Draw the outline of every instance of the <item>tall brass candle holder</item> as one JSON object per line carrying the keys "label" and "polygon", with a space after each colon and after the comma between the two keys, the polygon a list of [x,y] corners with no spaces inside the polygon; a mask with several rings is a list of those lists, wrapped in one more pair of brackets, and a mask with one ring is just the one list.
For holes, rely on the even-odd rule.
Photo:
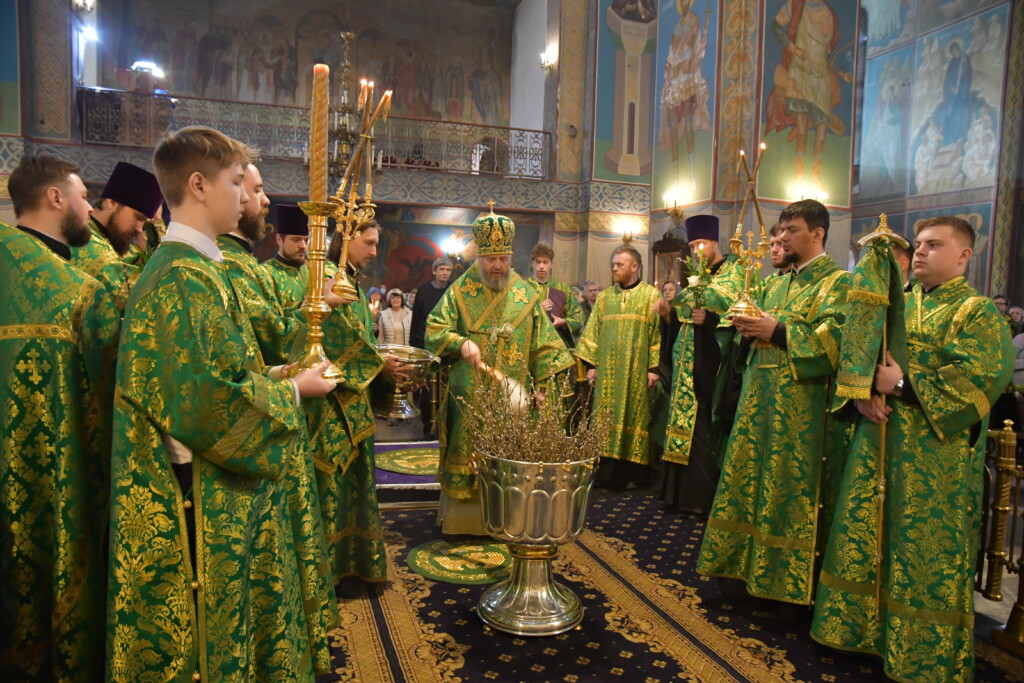
{"label": "tall brass candle holder", "polygon": [[[336,193],[330,200],[335,209],[336,231],[335,239],[342,238],[342,247],[339,260],[339,269],[331,292],[345,301],[355,301],[359,296],[347,273],[348,248],[351,241],[369,221],[373,220],[376,206],[372,201],[373,126],[380,116],[387,117],[391,101],[391,91],[385,91],[371,116],[370,109],[375,84],[362,79],[357,108],[362,111],[362,122],[359,142],[348,164]],[[361,198],[358,193],[361,169],[365,165],[365,188]]]}
{"label": "tall brass candle holder", "polygon": [[[744,171],[748,182],[747,189],[735,232],[730,241],[730,251],[737,255],[739,265],[744,268],[744,283],[743,292],[727,312],[727,316],[761,317],[763,314],[751,295],[751,287],[754,274],[761,269],[763,259],[768,253],[769,243],[756,191],[757,176],[766,145],[762,143],[756,158],[753,171],[751,171],[745,151],[740,150],[740,165]],[[754,247],[755,232],[751,230],[747,238],[747,246],[743,247],[743,217],[750,199],[753,203],[760,228],[760,242]]]}
{"label": "tall brass candle holder", "polygon": [[322,323],[331,311],[323,297],[324,265],[326,257],[326,234],[329,217],[334,214],[335,206],[327,201],[328,168],[327,159],[327,139],[329,84],[329,67],[324,64],[314,64],[313,97],[310,124],[310,160],[309,201],[300,203],[300,207],[309,217],[310,238],[309,253],[309,276],[305,301],[301,309],[309,323],[302,357],[296,368],[314,368],[327,361],[328,365],[322,375],[324,379],[339,382],[343,376],[341,372],[327,357],[322,345],[323,334]]}

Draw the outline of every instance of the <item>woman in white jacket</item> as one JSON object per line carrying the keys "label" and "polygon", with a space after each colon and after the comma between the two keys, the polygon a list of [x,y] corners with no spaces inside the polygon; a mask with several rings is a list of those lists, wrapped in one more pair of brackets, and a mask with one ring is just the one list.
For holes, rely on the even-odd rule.
{"label": "woman in white jacket", "polygon": [[399,288],[393,288],[388,293],[387,297],[388,307],[382,311],[379,318],[378,333],[378,342],[384,344],[396,344],[408,346],[411,322],[411,310],[404,306],[404,294]]}

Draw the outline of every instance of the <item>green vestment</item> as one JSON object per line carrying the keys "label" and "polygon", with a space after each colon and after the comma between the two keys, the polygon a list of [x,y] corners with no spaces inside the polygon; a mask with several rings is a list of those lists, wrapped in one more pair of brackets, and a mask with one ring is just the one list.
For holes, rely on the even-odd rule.
{"label": "green vestment", "polygon": [[72,248],[72,264],[103,283],[114,296],[118,309],[123,312],[132,287],[138,278],[141,269],[137,266],[126,262],[114,249],[103,232],[101,225],[95,218],[90,218],[90,227],[92,236],[89,242],[82,247]]}
{"label": "green vestment", "polygon": [[[698,398],[694,389],[695,358],[695,327],[692,321],[693,299],[685,288],[675,298],[672,314],[682,323],[673,350],[673,367],[672,392],[663,459],[667,462],[688,465],[698,407]],[[735,330],[726,313],[742,292],[744,273],[735,256],[730,254],[707,286],[703,308],[719,315],[719,321],[714,334],[721,360],[715,381],[713,405],[721,393],[725,379],[731,371],[732,346]]]}
{"label": "green vestment", "polygon": [[662,296],[658,289],[646,283],[641,282],[634,287],[624,290],[618,285],[605,289],[596,300],[590,317],[575,352],[580,359],[596,367],[594,411],[610,416],[610,430],[602,456],[647,465],[649,461],[649,438],[650,408],[648,398],[647,373],[656,371],[659,364],[660,344],[659,316],[653,311],[653,305]]}
{"label": "green vestment", "polygon": [[468,425],[457,402],[457,397],[467,398],[482,376],[461,360],[461,348],[466,339],[478,344],[484,362],[526,387],[535,386],[573,365],[571,357],[545,312],[538,306],[542,296],[535,288],[513,271],[503,291],[492,291],[480,279],[479,266],[475,263],[449,287],[428,317],[426,332],[426,350],[452,362],[449,377],[449,397],[441,403],[438,422],[441,457],[439,476],[443,495],[453,500],[468,500],[476,493],[476,477],[470,470],[470,460],[473,448]]}
{"label": "green vestment", "polygon": [[278,300],[283,308],[287,309],[298,306],[305,296],[308,282],[308,266],[297,267],[282,260],[278,255],[260,264],[269,275],[273,288]]}
{"label": "green vestment", "polygon": [[0,312],[0,371],[5,380],[0,387],[0,652],[0,679],[7,681],[92,681],[102,679],[104,655],[102,624],[107,573],[104,540],[107,517],[112,377],[120,320],[112,295],[96,280],[68,263],[34,236],[0,222],[0,284],[5,296]]}
{"label": "green vestment", "polygon": [[[372,317],[365,294],[360,287],[358,301],[338,306],[325,320],[323,345],[326,354],[342,372],[343,378],[338,387],[324,399],[304,399],[308,429],[316,467],[316,477],[324,528],[332,561],[332,575],[335,583],[348,576],[357,576],[369,581],[382,581],[388,579],[382,527],[376,496],[374,441],[375,421],[369,398],[371,384],[384,366],[384,360],[376,350]],[[332,276],[335,268],[329,268],[324,276]]]}
{"label": "green vestment", "polygon": [[761,308],[777,318],[785,330],[785,348],[757,339],[752,346],[736,416],[723,459],[723,470],[699,555],[698,570],[703,574],[743,579],[752,595],[808,605],[812,597],[816,551],[819,535],[820,509],[828,495],[822,490],[830,468],[838,467],[845,444],[834,442],[827,407],[832,394],[850,275],[825,254],[807,264],[797,276],[791,273],[766,281]]}
{"label": "green vestment", "polygon": [[[329,575],[330,563],[321,516],[315,473],[306,435],[300,437],[306,449],[286,474],[284,479],[295,546],[294,561],[299,572],[312,658],[315,670],[322,673],[329,669],[331,658],[328,632],[337,626],[337,611]],[[235,237],[221,236],[217,242],[222,251],[226,272],[236,296],[251,325],[265,365],[280,365],[287,362],[287,354],[297,337],[304,334],[306,328],[294,311],[290,314],[281,309],[269,275],[259,264],[255,257]],[[257,643],[255,650],[257,677],[262,678],[269,667],[262,659],[273,655],[273,649],[265,643]],[[264,631],[274,636],[274,630]]]}
{"label": "green vestment", "polygon": [[[187,681],[197,674],[203,681],[312,680],[313,670],[288,503],[288,487],[283,479],[302,464],[301,418],[291,381],[270,380],[262,372],[256,340],[224,267],[185,244],[165,241],[155,250],[129,299],[118,361],[111,478],[110,572],[107,613],[107,676],[112,681]],[[189,468],[172,469],[170,452],[184,448],[191,451],[191,479],[181,486],[178,476]],[[195,536],[190,540],[186,510],[194,514]]]}
{"label": "green vestment", "polygon": [[[841,483],[835,517],[817,589],[812,635],[817,641],[838,648],[882,655],[887,676],[899,681],[956,682],[973,680],[974,605],[973,584],[981,516],[984,457],[984,436],[990,405],[1012,378],[1012,344],[993,302],[972,289],[961,276],[924,293],[919,283],[906,295],[903,319],[896,323],[905,331],[907,362],[900,364],[917,400],[909,403],[890,396],[887,404],[893,408],[884,431],[886,493],[882,521],[881,606],[876,599],[879,577],[876,568],[878,509],[876,490],[883,442],[880,426],[860,417]],[[881,324],[863,329],[865,335],[881,336]]]}
{"label": "green vestment", "polygon": [[527,279],[541,294],[542,300],[548,297],[548,290],[553,289],[562,292],[565,296],[564,312],[562,316],[565,321],[565,326],[555,328],[561,338],[568,348],[574,348],[584,323],[584,314],[581,306],[568,285],[552,277],[548,279],[547,283],[542,284],[532,277]]}

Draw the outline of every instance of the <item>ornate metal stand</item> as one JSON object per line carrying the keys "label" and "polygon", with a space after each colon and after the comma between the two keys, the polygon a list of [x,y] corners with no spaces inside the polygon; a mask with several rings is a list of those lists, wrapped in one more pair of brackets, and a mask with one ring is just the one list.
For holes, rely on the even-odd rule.
{"label": "ornate metal stand", "polygon": [[416,406],[410,391],[439,369],[439,359],[426,350],[409,346],[394,344],[383,344],[376,347],[381,354],[390,354],[398,357],[403,368],[407,373],[407,380],[396,384],[394,392],[387,404],[377,411],[375,415],[386,419],[389,425],[396,420],[409,420],[420,416],[420,411]]}
{"label": "ornate metal stand", "polygon": [[583,609],[576,594],[554,580],[551,563],[559,545],[573,541],[584,530],[588,500],[597,459],[561,464],[518,462],[477,453],[476,460],[484,523],[490,536],[510,544],[512,567],[510,577],[488,588],[478,602],[478,614],[487,625],[499,630],[520,635],[554,635],[574,628],[583,619]]}

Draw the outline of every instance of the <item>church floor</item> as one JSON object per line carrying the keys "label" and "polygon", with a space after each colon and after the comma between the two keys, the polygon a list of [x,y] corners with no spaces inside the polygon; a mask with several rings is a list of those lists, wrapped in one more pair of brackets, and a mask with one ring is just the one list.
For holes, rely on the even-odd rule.
{"label": "church floor", "polygon": [[[486,629],[474,611],[483,587],[434,582],[411,571],[404,561],[409,550],[438,536],[433,509],[392,509],[383,511],[391,583],[380,586],[364,586],[357,596],[339,601],[342,627],[334,634],[335,670],[318,678],[318,683],[341,681],[673,681],[885,681],[878,659],[836,652],[812,642],[808,635],[810,612],[799,608],[780,613],[776,605],[723,589],[719,582],[697,575],[694,569],[704,522],[665,510],[650,490],[617,494],[595,492],[586,533],[575,543],[560,547],[555,576],[579,596],[587,611],[580,629],[548,638],[518,637]],[[977,642],[978,682],[1021,681],[1021,663],[981,641]]]}

